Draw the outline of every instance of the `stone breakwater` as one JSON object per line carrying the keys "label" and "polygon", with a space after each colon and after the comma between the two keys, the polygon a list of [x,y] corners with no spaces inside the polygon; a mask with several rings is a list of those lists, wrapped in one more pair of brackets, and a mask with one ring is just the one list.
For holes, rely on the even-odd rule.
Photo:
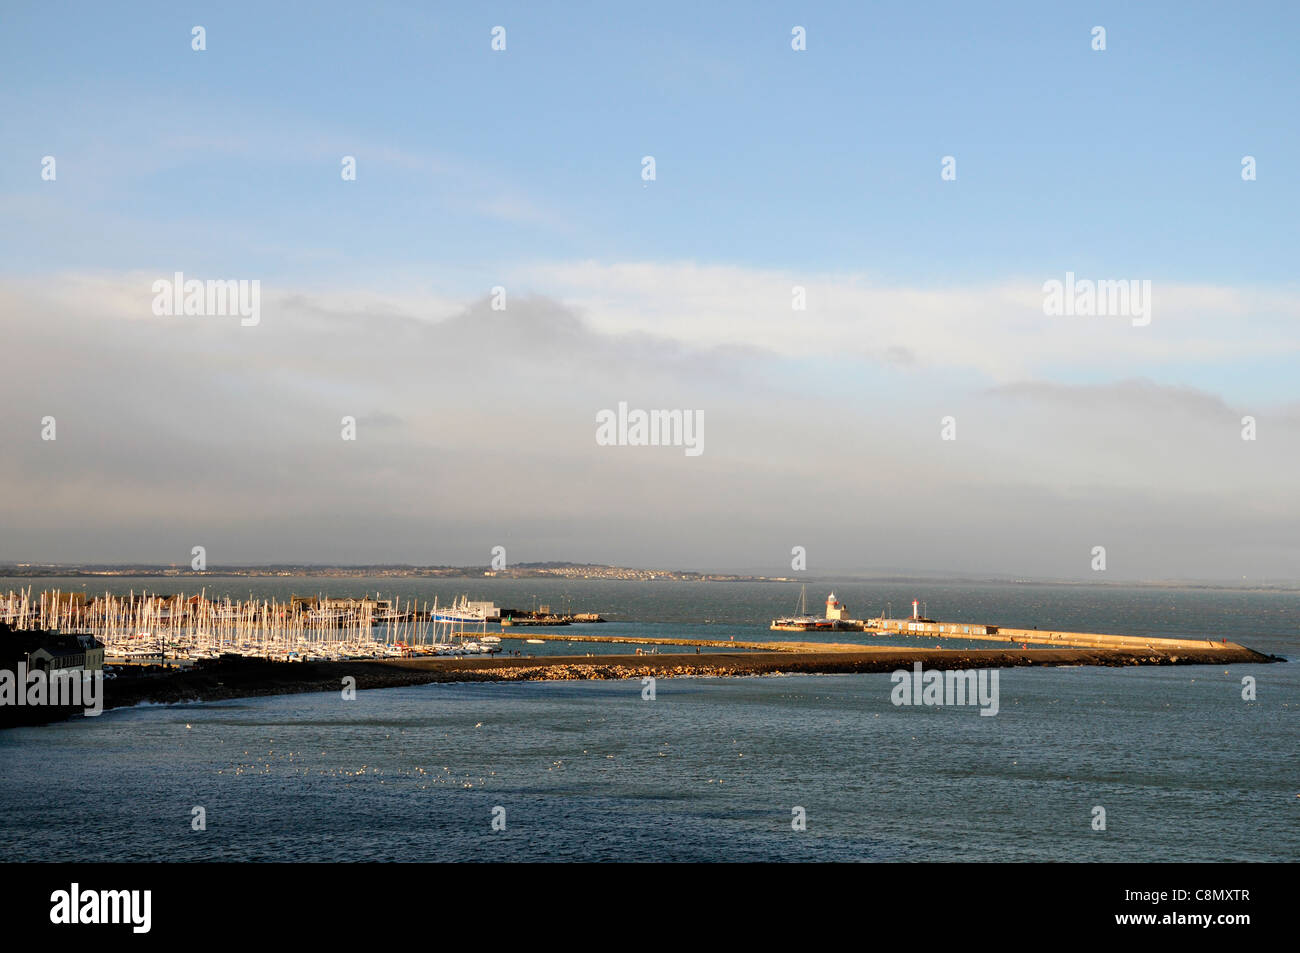
{"label": "stone breakwater", "polygon": [[166,704],[305,692],[338,692],[345,678],[354,678],[358,689],[397,687],[440,682],[497,682],[659,678],[722,678],[770,675],[888,673],[920,662],[928,669],[966,669],[1085,665],[1108,666],[1264,663],[1282,660],[1241,647],[1170,651],[1099,649],[954,650],[877,647],[854,652],[765,652],[646,656],[551,656],[535,658],[444,658],[315,663],[243,662],[200,670],[121,678],[105,684],[105,709],[148,702]]}
{"label": "stone breakwater", "polygon": [[503,670],[492,674],[495,681],[625,680],[650,676],[667,678],[678,677],[693,677],[702,678],[744,676],[762,674],[725,665],[679,665],[668,668],[650,668],[634,665],[602,665],[592,666],[561,664],[524,669]]}
{"label": "stone breakwater", "polygon": [[488,670],[476,669],[474,674],[501,681],[606,679],[621,680],[647,677],[669,678],[678,677],[705,678],[771,675],[888,673],[920,661],[926,668],[937,670],[1079,665],[1118,666],[1204,664],[1227,664],[1233,662],[1269,662],[1278,660],[1246,649],[1184,651],[1171,653],[1104,650],[970,650],[901,650],[864,653],[771,653],[736,656],[696,656],[688,663],[677,655],[648,660],[608,657],[598,660],[537,660],[531,665]]}

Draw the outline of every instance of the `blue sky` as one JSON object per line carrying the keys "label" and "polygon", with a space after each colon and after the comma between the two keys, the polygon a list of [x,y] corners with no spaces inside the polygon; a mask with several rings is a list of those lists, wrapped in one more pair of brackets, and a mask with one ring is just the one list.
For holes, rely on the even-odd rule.
{"label": "blue sky", "polygon": [[[3,238],[4,269],[21,272],[52,267],[164,267],[188,228],[206,232],[194,249],[220,268],[308,278],[336,267],[311,253],[343,252],[355,266],[484,269],[535,258],[696,261],[750,266],[865,272],[885,280],[929,285],[1075,271],[1226,283],[1291,281],[1294,273],[1299,152],[1295,116],[1300,8],[1284,3],[1255,5],[1247,18],[1207,4],[730,4],[644,5],[266,5],[134,5],[127,14],[100,4],[25,5],[6,13],[1,41],[4,162],[0,186],[8,201],[49,199],[33,169],[44,153],[59,157],[64,226],[41,225],[51,209],[23,204]],[[345,149],[359,158],[358,182],[341,184],[337,157]],[[207,29],[207,51],[191,51],[188,31],[197,22]],[[643,188],[639,162],[655,155],[659,180]],[[508,51],[489,51],[489,29],[507,27]],[[1257,156],[1259,181],[1241,182],[1240,159]],[[808,51],[788,47],[793,24],[808,28]],[[943,155],[957,157],[957,182],[938,179]],[[1091,51],[1089,30],[1107,28],[1107,51]]]}

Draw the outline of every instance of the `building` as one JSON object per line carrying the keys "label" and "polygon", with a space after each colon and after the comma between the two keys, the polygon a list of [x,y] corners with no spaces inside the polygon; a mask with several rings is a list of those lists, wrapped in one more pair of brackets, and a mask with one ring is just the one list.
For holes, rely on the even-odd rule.
{"label": "building", "polygon": [[0,623],[0,668],[15,670],[20,663],[29,671],[43,671],[50,673],[64,671],[101,671],[103,667],[105,646],[91,635],[42,631],[12,630]]}
{"label": "building", "polygon": [[466,604],[466,608],[472,613],[476,615],[481,615],[486,621],[498,621],[501,616],[501,610],[493,601],[471,601]]}
{"label": "building", "polygon": [[849,611],[845,605],[837,600],[835,595],[832,591],[828,597],[826,604],[825,618],[832,621],[843,621],[849,619]]}
{"label": "building", "polygon": [[105,646],[92,636],[36,630],[15,630],[0,622],[0,687],[0,727],[42,724],[67,718],[76,713],[101,710],[102,696],[92,690],[102,683],[99,677],[91,681],[86,673],[102,671]]}

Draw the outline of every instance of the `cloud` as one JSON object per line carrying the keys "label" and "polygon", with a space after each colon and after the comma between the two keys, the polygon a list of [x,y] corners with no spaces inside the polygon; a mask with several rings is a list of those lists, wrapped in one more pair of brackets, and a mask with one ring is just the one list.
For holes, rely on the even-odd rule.
{"label": "cloud", "polygon": [[1159,405],[1170,410],[1201,416],[1219,418],[1238,416],[1239,412],[1233,410],[1220,396],[1187,386],[1162,386],[1143,379],[1129,379],[1101,385],[1072,385],[1046,381],[1021,381],[989,388],[988,395],[1016,400],[1070,406],[1102,407],[1122,412],[1138,407],[1150,408]]}
{"label": "cloud", "polygon": [[[973,373],[1003,385],[1027,378],[1104,373],[1109,376],[1156,376],[1191,381],[1199,367],[1273,360],[1300,352],[1300,293],[1288,288],[1238,289],[1154,281],[1152,324],[1141,328],[1120,317],[1045,317],[1042,284],[1054,275],[947,288],[898,287],[859,275],[825,275],[679,263],[604,263],[586,261],[534,265],[522,273],[528,282],[588,313],[594,327],[605,330],[643,330],[702,347],[742,341],[777,355],[910,365],[921,371]],[[792,289],[798,285],[806,290],[806,311],[792,310]]]}
{"label": "cloud", "polygon": [[[414,290],[263,286],[262,324],[243,329],[236,318],[156,318],[150,311],[150,274],[103,274],[0,282],[6,362],[1,378],[0,559],[186,562],[192,545],[206,545],[213,564],[248,561],[475,562],[501,543],[519,560],[556,558],[708,568],[787,566],[791,545],[806,545],[818,571],[925,565],[985,574],[1086,576],[1091,545],[1108,545],[1113,578],[1283,576],[1300,568],[1291,476],[1300,464],[1292,403],[1258,404],[1259,441],[1240,440],[1238,401],[1188,385],[1127,376],[1086,384],[993,374],[1039,363],[1033,349],[1001,341],[1014,357],[992,362],[1006,325],[991,324],[968,356],[928,340],[934,326],[958,327],[944,311],[960,294],[896,288],[882,293],[897,307],[863,333],[838,305],[821,318],[776,313],[762,296],[784,288],[789,277],[695,268],[625,267],[626,288],[597,267],[579,263],[563,298],[510,290],[506,311],[493,311],[488,297],[460,304]],[[595,414],[621,401],[633,407],[699,409],[706,417],[706,452],[694,459],[671,447],[599,447],[594,440]],[[878,300],[849,282],[819,285],[827,300]],[[966,313],[991,313],[1016,294],[1002,288]],[[58,440],[40,440],[40,420],[56,416]],[[958,440],[940,440],[940,419],[956,417]],[[359,421],[355,443],[340,438],[344,415]],[[735,334],[748,306],[753,334]],[[822,328],[812,346],[807,319]]]}

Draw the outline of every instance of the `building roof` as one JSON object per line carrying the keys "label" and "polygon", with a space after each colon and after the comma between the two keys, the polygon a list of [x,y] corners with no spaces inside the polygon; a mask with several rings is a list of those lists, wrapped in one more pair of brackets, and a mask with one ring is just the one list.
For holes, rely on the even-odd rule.
{"label": "building roof", "polygon": [[14,630],[5,623],[0,623],[0,666],[27,660],[35,652],[42,650],[51,657],[57,658],[84,654],[88,651],[103,647],[102,643],[89,634],[61,633],[38,630]]}

